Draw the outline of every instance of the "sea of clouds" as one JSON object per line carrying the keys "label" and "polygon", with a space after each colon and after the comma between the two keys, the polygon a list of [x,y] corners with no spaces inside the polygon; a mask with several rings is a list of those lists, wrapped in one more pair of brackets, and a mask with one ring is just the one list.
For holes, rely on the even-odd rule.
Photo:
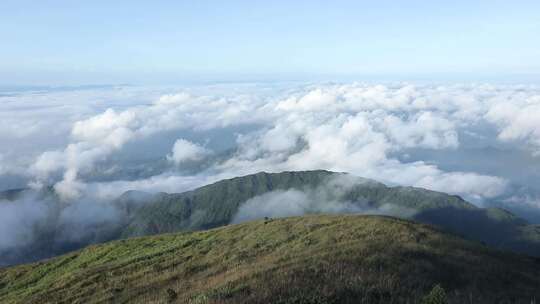
{"label": "sea of clouds", "polygon": [[[263,171],[272,172],[319,169],[345,172],[395,185],[410,185],[459,195],[480,206],[502,206],[538,223],[540,218],[540,86],[474,84],[438,85],[343,83],[298,84],[225,84],[184,87],[153,87],[119,86],[8,91],[0,92],[0,190],[22,187],[38,189],[52,185],[64,206],[54,208],[61,225],[76,226],[78,216],[86,226],[103,221],[115,221],[106,204],[127,190],[181,192],[225,178]],[[0,231],[8,231],[20,226],[20,233],[31,230],[37,219],[47,220],[50,202],[31,202],[26,198],[22,204],[0,203]],[[285,192],[279,195],[294,196],[300,205],[307,204],[305,195]],[[4,247],[16,242],[3,240],[20,239],[8,234],[0,243]]]}

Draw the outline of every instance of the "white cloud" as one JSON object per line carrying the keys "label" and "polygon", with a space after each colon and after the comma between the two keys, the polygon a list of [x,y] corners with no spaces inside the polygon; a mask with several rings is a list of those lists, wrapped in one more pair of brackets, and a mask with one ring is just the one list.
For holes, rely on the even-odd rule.
{"label": "white cloud", "polygon": [[[478,140],[490,143],[513,141],[521,142],[535,150],[540,146],[540,133],[535,118],[539,115],[540,91],[537,87],[477,85],[372,85],[356,83],[342,84],[313,85],[283,90],[272,88],[234,90],[229,86],[215,86],[215,94],[200,91],[193,95],[194,90],[183,89],[178,93],[159,94],[156,90],[147,92],[143,89],[129,91],[122,96],[111,93],[121,106],[106,109],[105,95],[94,92],[85,97],[90,102],[78,108],[81,113],[91,113],[89,105],[98,106],[95,115],[83,115],[74,121],[64,146],[44,151],[36,157],[29,171],[45,184],[52,174],[65,177],[57,187],[70,197],[76,197],[86,190],[81,176],[95,169],[97,163],[108,161],[115,153],[121,153],[126,144],[141,141],[167,132],[186,130],[197,132],[203,130],[219,130],[230,126],[252,125],[252,129],[236,134],[236,151],[229,157],[221,158],[203,172],[211,177],[246,174],[262,170],[270,171],[316,169],[343,171],[392,183],[419,186],[458,194],[478,199],[495,197],[507,189],[505,178],[470,172],[443,170],[425,161],[401,162],[395,156],[415,148],[436,150],[447,153],[461,148],[460,134],[477,134]],[[192,160],[200,160],[209,155],[210,150],[193,142],[206,142],[205,138],[195,139],[179,138],[167,158],[177,164]],[[144,95],[143,102],[131,104],[121,98]],[[64,93],[70,98],[76,98],[73,94]],[[55,105],[66,104],[56,100]]]}
{"label": "white cloud", "polygon": [[234,177],[234,175],[224,174],[219,174],[211,176],[203,175],[194,175],[186,176],[167,174],[161,174],[145,179],[141,179],[130,181],[121,180],[109,182],[100,182],[90,183],[86,185],[88,193],[91,193],[92,196],[100,200],[112,200],[129,190],[137,190],[152,193],[162,192],[173,193],[179,193],[187,191],[212,182],[215,182],[221,179]]}
{"label": "white cloud", "polygon": [[507,188],[508,182],[503,179],[498,177],[481,175],[473,173],[456,172],[448,173],[439,172],[441,174],[433,175],[428,175],[423,177],[414,184],[415,186],[427,188],[443,192],[468,195],[470,199],[492,198],[503,194]]}
{"label": "white cloud", "polygon": [[404,121],[397,116],[391,114],[384,117],[382,123],[391,140],[395,142],[401,147],[418,147],[436,149],[453,148],[457,148],[459,145],[458,137],[455,124],[450,121],[446,118],[432,112],[421,111],[406,121]]}
{"label": "white cloud", "polygon": [[86,185],[82,182],[77,179],[77,171],[73,169],[70,169],[65,172],[62,180],[54,185],[54,189],[61,199],[68,201],[80,199],[86,187]]}
{"label": "white cloud", "polygon": [[288,190],[286,191],[275,191],[258,196],[247,201],[241,206],[232,221],[234,223],[238,223],[265,217],[277,218],[291,216],[299,216],[305,214],[309,206],[309,199],[306,194],[297,190]]}
{"label": "white cloud", "polygon": [[134,111],[129,110],[118,113],[112,109],[107,109],[104,113],[91,117],[85,120],[75,122],[71,134],[78,141],[92,143],[99,145],[109,146],[112,148],[118,148],[134,137],[133,129],[137,127],[136,115]]}
{"label": "white cloud", "polygon": [[[152,136],[159,133],[174,130],[205,130],[264,121],[264,115],[260,116],[252,114],[261,105],[244,96],[239,96],[228,99],[219,97],[199,96],[195,97],[185,93],[163,95],[150,105],[136,105],[121,111],[110,108],[99,114],[74,122],[71,132],[71,141],[63,151],[44,151],[32,166],[33,170],[38,178],[47,177],[51,173],[62,169],[70,171],[71,180],[62,184],[67,185],[79,185],[78,176],[81,172],[93,169],[96,163],[105,160],[114,153],[122,149],[125,144]],[[71,196],[75,194],[74,190]]]}
{"label": "white cloud", "polygon": [[[300,190],[294,189],[273,191],[250,199],[241,205],[234,217],[231,223],[238,223],[250,220],[259,219],[264,217],[277,218],[292,216],[300,216],[305,214],[324,213],[355,213],[378,214],[390,214],[390,211],[395,209],[388,205],[384,206],[381,210],[374,208],[364,208],[360,205],[345,201],[336,201],[330,192],[333,190],[324,185],[318,188]],[[406,216],[410,214],[402,214],[402,216]]]}
{"label": "white cloud", "polygon": [[37,159],[35,163],[33,164],[32,169],[37,176],[41,178],[46,178],[49,173],[57,171],[64,168],[64,154],[60,151],[46,151],[41,154]]}
{"label": "white cloud", "polygon": [[211,154],[209,150],[199,145],[184,139],[178,139],[175,143],[172,150],[172,154],[168,155],[167,158],[171,161],[178,165],[185,162],[193,161],[197,161],[201,160],[209,154]]}
{"label": "white cloud", "polygon": [[338,200],[338,197],[344,194],[350,182],[363,182],[357,178],[355,181],[349,177],[343,178],[339,178],[330,179],[327,183],[316,188],[297,190],[299,189],[278,190],[263,194],[250,199],[241,205],[231,222],[238,223],[258,219],[265,217],[276,218],[322,213],[327,214],[352,213],[391,215],[403,217],[411,217],[418,211],[390,204],[385,204],[379,207],[369,207],[363,201],[353,202]]}
{"label": "white cloud", "polygon": [[500,130],[498,137],[503,141],[514,141],[523,140],[529,144],[536,154],[540,153],[540,95],[536,95],[528,98],[523,102],[516,103],[508,102],[503,102],[495,104],[485,115],[487,120],[496,124]]}

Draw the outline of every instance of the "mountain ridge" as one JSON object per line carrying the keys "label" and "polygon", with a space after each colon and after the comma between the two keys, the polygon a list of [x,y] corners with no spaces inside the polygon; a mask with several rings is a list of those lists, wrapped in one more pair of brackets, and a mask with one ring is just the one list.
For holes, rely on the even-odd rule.
{"label": "mountain ridge", "polygon": [[[449,231],[477,241],[481,241],[499,248],[512,250],[533,255],[540,256],[540,239],[534,229],[530,234],[521,233],[528,222],[501,208],[479,208],[468,202],[459,196],[420,188],[399,186],[389,187],[377,181],[358,177],[345,173],[338,173],[322,170],[313,171],[288,171],[277,173],[260,173],[223,180],[184,193],[158,194],[149,202],[136,211],[127,227],[122,233],[123,237],[171,232],[184,230],[188,231],[212,228],[229,224],[243,203],[260,195],[279,190],[297,189],[301,191],[322,190],[329,200],[338,200],[352,202],[364,208],[378,208],[387,205],[413,209],[417,212],[412,217],[402,216],[424,223],[441,226]],[[399,217],[401,214],[390,214]]]}
{"label": "mountain ridge", "polygon": [[[414,187],[388,186],[374,180],[323,170],[309,171],[288,171],[277,173],[259,173],[223,180],[181,193],[160,193],[152,194],[131,190],[124,193],[111,203],[121,216],[115,224],[107,226],[108,231],[97,227],[98,235],[92,235],[88,238],[69,242],[57,241],[56,236],[62,226],[54,225],[37,230],[36,241],[29,246],[0,253],[1,265],[19,264],[53,256],[94,243],[145,235],[210,229],[231,224],[247,206],[258,212],[256,218],[319,213],[361,213],[391,215],[441,227],[447,231],[475,241],[483,242],[495,248],[514,251],[540,257],[540,228],[533,225],[505,210],[495,208],[481,209],[458,196]],[[266,214],[258,211],[279,210],[296,203],[302,203],[295,207],[304,208],[301,213]],[[37,196],[57,199],[51,187],[39,192]],[[273,201],[271,196],[278,196],[279,206],[265,207]],[[30,190],[18,190],[21,195]]]}

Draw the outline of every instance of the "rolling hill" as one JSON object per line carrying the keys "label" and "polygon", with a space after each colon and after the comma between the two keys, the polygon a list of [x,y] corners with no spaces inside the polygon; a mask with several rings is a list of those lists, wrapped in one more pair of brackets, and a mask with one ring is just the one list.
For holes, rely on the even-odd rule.
{"label": "rolling hill", "polygon": [[320,215],[278,219],[259,220],[200,232],[169,234],[123,240],[88,247],[82,250],[41,262],[0,269],[0,302],[5,303],[348,303],[420,303],[424,297],[441,287],[449,303],[528,303],[540,297],[540,262],[536,259],[495,250],[441,231],[431,226],[389,217],[350,215]]}
{"label": "rolling hill", "polygon": [[[97,222],[84,237],[66,239],[64,229],[69,229],[59,221],[62,217],[58,211],[64,204],[58,202],[48,222],[35,227],[33,241],[23,246],[0,250],[0,267],[31,262],[65,253],[91,244],[126,238],[167,233],[205,230],[251,219],[308,214],[337,214],[352,213],[388,215],[434,225],[468,239],[482,242],[496,248],[514,251],[540,257],[540,226],[530,225],[524,220],[503,209],[491,208],[485,209],[477,207],[456,196],[414,187],[390,187],[378,182],[342,173],[319,170],[275,173],[260,173],[223,180],[183,193],[164,193],[152,194],[130,190],[111,202],[118,220],[103,226]],[[36,193],[22,189],[0,193],[0,203],[18,204],[18,197],[33,197],[38,201],[42,199],[52,202],[58,199],[52,187],[48,187]],[[301,209],[291,213],[285,210],[276,215],[270,211],[281,211],[296,203],[299,194],[304,201]],[[237,220],[246,207],[251,206],[252,215]],[[272,205],[272,195],[278,195],[279,206]],[[297,196],[285,196],[292,192]]]}
{"label": "rolling hill", "polygon": [[[458,196],[412,187],[390,187],[378,182],[342,173],[319,170],[275,173],[260,173],[224,180],[187,192],[176,194],[161,193],[153,196],[147,194],[130,192],[120,197],[119,202],[127,206],[136,204],[130,202],[136,197],[139,208],[133,208],[128,225],[122,232],[123,237],[139,236],[180,231],[189,231],[213,228],[229,224],[246,201],[271,192],[295,189],[314,194],[309,199],[325,198],[323,204],[330,201],[345,202],[357,208],[355,212],[385,214],[435,225],[470,239],[484,242],[494,247],[512,250],[540,257],[540,231],[532,227],[524,220],[503,209],[495,208],[479,208],[469,203]],[[305,213],[320,213],[321,210],[309,210]],[[140,204],[140,197],[144,197],[145,203]]]}

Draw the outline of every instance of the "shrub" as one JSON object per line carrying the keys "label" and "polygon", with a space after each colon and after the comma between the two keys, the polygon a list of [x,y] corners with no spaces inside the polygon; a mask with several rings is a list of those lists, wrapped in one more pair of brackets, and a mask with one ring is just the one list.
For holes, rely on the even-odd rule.
{"label": "shrub", "polygon": [[447,302],[445,290],[438,284],[433,287],[433,289],[422,299],[422,304],[446,304]]}
{"label": "shrub", "polygon": [[177,294],[173,289],[170,288],[166,290],[167,294],[167,295],[169,302],[171,302],[177,299],[178,295]]}

